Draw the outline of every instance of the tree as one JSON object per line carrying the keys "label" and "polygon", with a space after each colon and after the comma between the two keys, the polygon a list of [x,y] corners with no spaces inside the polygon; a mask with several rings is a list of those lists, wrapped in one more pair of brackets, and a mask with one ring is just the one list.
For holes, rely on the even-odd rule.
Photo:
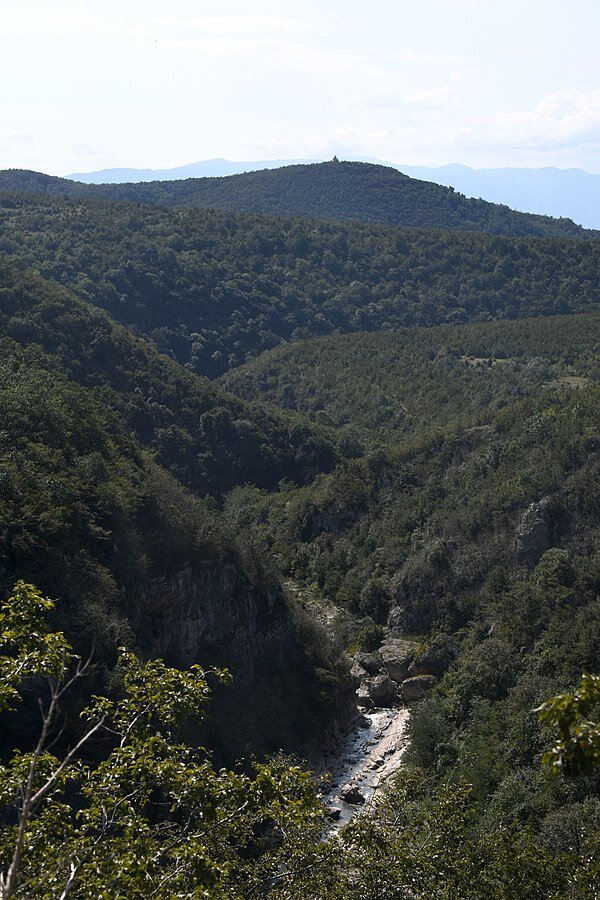
{"label": "tree", "polygon": [[322,825],[321,810],[311,776],[282,759],[255,766],[250,774],[214,768],[206,751],[184,744],[178,737],[182,720],[201,717],[209,695],[208,674],[225,681],[227,673],[194,666],[187,672],[168,667],[161,660],[141,661],[135,654],[122,650],[118,668],[120,687],[113,697],[94,697],[80,715],[80,728],[67,750],[55,756],[58,724],[68,709],[68,695],[90,667],[78,658],[62,633],[51,631],[44,617],[55,605],[31,585],[19,582],[0,612],[0,711],[13,710],[25,691],[37,694],[42,724],[34,748],[17,752],[0,767],[0,811],[6,824],[0,830],[0,897],[95,898],[247,897],[281,870],[299,841]]}
{"label": "tree", "polygon": [[559,694],[545,702],[538,710],[541,721],[556,728],[558,732],[557,739],[551,749],[544,754],[543,761],[551,767],[555,774],[562,773],[569,776],[576,776],[590,773],[594,767],[600,765],[600,722],[593,721],[590,717],[594,710],[600,711],[600,676],[584,673],[575,692]]}

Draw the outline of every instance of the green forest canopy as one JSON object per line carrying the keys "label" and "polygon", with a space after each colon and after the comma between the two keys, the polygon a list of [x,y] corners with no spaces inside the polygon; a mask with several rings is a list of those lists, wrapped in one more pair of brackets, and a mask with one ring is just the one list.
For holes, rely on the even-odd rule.
{"label": "green forest canopy", "polygon": [[172,209],[123,203],[5,194],[0,196],[0,252],[11,255],[105,311],[129,328],[193,371],[214,377],[285,341],[338,333],[596,311],[599,298],[600,242],[568,239],[511,238],[443,230],[406,229],[350,223],[338,224],[193,209]]}
{"label": "green forest canopy", "polygon": [[394,168],[359,162],[335,162],[289,166],[228,176],[132,184],[89,185],[24,170],[6,170],[0,173],[0,190],[155,204],[163,206],[201,207],[243,212],[343,221],[347,220],[414,227],[434,227],[510,235],[592,237],[596,233],[584,229],[570,220],[519,212],[484,200],[467,198],[453,189],[408,177]]}
{"label": "green forest canopy", "polygon": [[[452,635],[460,655],[426,700],[412,710],[407,771],[380,817],[356,822],[339,845],[298,844],[289,880],[270,891],[370,896],[412,883],[428,897],[468,888],[473,896],[511,896],[526,883],[529,896],[595,896],[600,815],[597,772],[567,783],[553,778],[538,765],[552,738],[531,712],[551,695],[572,688],[600,659],[598,300],[598,241],[537,239],[296,220],[93,200],[4,194],[0,200],[0,249],[15,259],[0,269],[0,324],[3,333],[0,486],[1,579],[4,591],[21,575],[61,598],[57,624],[85,646],[95,634],[102,689],[113,670],[119,641],[149,653],[161,620],[140,600],[151,581],[190,565],[195,577],[224,565],[267,627],[276,611],[277,641],[263,643],[258,693],[241,693],[237,708],[218,695],[214,708],[260,751],[296,744],[308,725],[317,734],[344,700],[339,651],[360,639],[361,627],[381,636],[393,610],[396,633],[422,643]],[[337,651],[309,623],[316,609],[333,611]],[[516,540],[528,512],[539,517],[543,541],[525,548]],[[293,611],[283,597],[282,581],[291,582],[307,608]],[[222,374],[229,393],[195,373]],[[197,494],[225,495],[223,513]],[[27,741],[34,720],[28,716],[14,734]],[[207,662],[221,662],[222,647],[206,647]],[[352,847],[353,871],[343,862]]]}

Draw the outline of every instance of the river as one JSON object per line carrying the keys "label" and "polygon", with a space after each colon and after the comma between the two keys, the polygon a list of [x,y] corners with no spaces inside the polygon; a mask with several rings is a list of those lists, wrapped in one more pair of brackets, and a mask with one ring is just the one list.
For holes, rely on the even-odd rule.
{"label": "river", "polygon": [[[358,812],[364,809],[384,781],[400,768],[407,741],[406,734],[409,712],[406,708],[382,708],[366,712],[349,732],[341,738],[328,755],[324,757],[318,768],[321,774],[330,773],[331,781],[324,797],[325,805],[341,809],[339,818],[331,829],[336,830]],[[353,790],[363,798],[365,802],[349,803],[342,796]]]}

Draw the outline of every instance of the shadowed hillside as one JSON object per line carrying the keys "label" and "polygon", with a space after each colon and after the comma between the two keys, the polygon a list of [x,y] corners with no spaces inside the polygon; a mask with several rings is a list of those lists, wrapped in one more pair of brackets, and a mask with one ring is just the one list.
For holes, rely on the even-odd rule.
{"label": "shadowed hillside", "polygon": [[144,446],[154,451],[159,462],[196,493],[219,496],[235,484],[254,483],[273,489],[282,477],[305,483],[321,471],[331,469],[338,456],[331,433],[311,427],[303,418],[267,410],[260,404],[249,405],[181,367],[115,322],[111,317],[34,274],[5,263],[0,265],[0,333],[25,345],[39,345],[49,353],[57,371],[66,371],[78,384],[101,391],[105,400],[119,415],[123,423]]}

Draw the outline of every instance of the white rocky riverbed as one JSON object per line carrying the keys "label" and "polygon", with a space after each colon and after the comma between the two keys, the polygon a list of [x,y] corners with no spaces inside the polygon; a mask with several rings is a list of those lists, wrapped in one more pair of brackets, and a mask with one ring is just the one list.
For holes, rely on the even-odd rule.
{"label": "white rocky riverbed", "polygon": [[[406,748],[406,728],[410,711],[405,708],[381,708],[366,712],[352,729],[338,741],[319,766],[320,774],[329,773],[332,778],[324,796],[326,805],[341,810],[339,819],[333,824],[333,830],[346,823],[354,814],[365,809],[385,780],[401,767],[403,754]],[[344,795],[358,801],[351,803],[344,800]]]}

